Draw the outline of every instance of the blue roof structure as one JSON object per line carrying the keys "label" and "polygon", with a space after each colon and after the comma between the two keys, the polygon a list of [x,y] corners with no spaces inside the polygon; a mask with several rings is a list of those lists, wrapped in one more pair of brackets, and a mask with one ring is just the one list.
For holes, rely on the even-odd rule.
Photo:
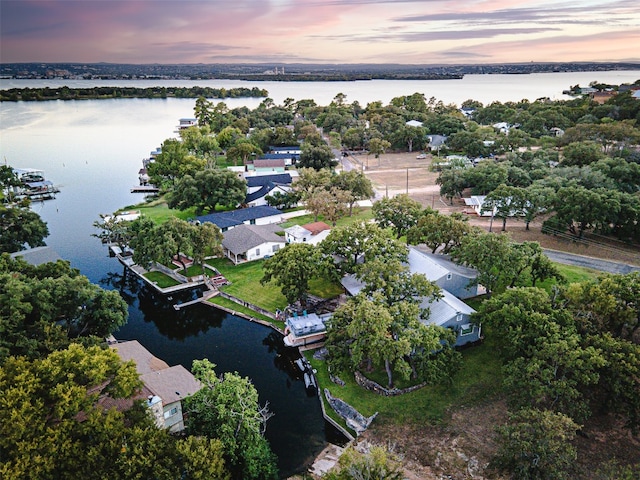
{"label": "blue roof structure", "polygon": [[290,173],[282,173],[284,174],[262,175],[250,176],[246,177],[247,185],[249,188],[256,187],[261,187],[266,186],[272,183],[275,184],[286,184],[288,185],[292,183],[292,179]]}
{"label": "blue roof structure", "polygon": [[215,224],[221,229],[226,229],[240,225],[250,221],[282,214],[279,210],[273,207],[263,205],[230,211],[210,214],[196,217],[196,220],[200,221],[201,223],[208,222]]}

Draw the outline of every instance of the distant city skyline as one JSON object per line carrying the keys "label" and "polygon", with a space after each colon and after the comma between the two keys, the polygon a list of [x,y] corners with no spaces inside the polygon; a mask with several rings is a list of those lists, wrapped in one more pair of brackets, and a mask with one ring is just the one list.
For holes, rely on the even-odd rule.
{"label": "distant city skyline", "polygon": [[466,64],[542,62],[640,62],[640,9],[637,0],[528,1],[524,0],[463,0],[459,1],[405,0],[395,1],[365,0],[0,0],[0,62],[99,62],[144,64],[155,63],[328,63]]}

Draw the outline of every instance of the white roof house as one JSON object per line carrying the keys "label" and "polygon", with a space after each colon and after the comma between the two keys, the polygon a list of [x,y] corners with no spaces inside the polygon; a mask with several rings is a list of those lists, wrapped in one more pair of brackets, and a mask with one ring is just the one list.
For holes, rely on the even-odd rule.
{"label": "white roof house", "polygon": [[316,222],[306,225],[294,225],[285,229],[285,238],[287,243],[308,243],[314,245],[316,245],[326,238],[330,232],[331,227],[323,222]]}
{"label": "white roof house", "polygon": [[422,122],[415,120],[411,120],[406,122],[406,126],[417,127],[421,127],[423,126],[423,122]]}

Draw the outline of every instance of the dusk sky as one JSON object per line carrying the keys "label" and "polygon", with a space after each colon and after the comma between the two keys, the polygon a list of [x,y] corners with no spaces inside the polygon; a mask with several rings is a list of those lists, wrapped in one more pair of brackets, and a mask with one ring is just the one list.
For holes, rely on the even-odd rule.
{"label": "dusk sky", "polygon": [[640,61],[640,2],[636,0],[529,1],[525,0],[466,0],[448,1],[426,0],[387,1],[376,0],[22,0],[0,0],[0,62],[213,63],[377,63],[434,64],[611,61]]}

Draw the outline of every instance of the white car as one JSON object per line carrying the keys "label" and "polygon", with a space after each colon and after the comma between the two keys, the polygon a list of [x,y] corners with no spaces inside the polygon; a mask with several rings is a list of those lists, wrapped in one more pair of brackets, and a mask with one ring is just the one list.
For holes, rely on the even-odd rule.
{"label": "white car", "polygon": [[427,157],[428,156],[424,153],[422,153],[418,155],[417,154],[416,159],[426,159]]}

